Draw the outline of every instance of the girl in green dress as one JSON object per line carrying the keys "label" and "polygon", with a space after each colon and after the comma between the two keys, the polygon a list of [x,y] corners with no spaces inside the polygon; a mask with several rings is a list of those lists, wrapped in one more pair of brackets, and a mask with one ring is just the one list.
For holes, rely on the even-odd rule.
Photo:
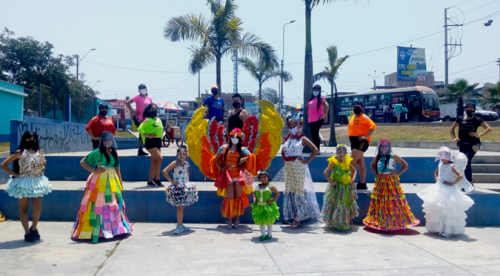
{"label": "girl in green dress", "polygon": [[[261,235],[259,240],[267,240],[272,238],[272,226],[279,217],[279,209],[276,203],[279,197],[279,193],[275,186],[271,186],[269,183],[270,175],[265,171],[259,171],[258,176],[260,182],[254,194],[252,208],[252,216],[255,223],[260,226]],[[265,229],[267,224],[267,236]]]}

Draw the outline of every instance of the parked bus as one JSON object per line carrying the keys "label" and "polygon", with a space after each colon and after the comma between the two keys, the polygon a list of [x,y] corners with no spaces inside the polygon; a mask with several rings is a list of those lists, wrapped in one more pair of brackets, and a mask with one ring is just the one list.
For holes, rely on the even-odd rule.
{"label": "parked bus", "polygon": [[[420,86],[411,87],[373,91],[362,93],[338,95],[338,105],[339,110],[338,119],[338,123],[343,124],[347,124],[348,120],[351,115],[351,109],[353,101],[359,101],[363,102],[365,110],[365,114],[369,116],[376,122],[384,122],[384,117],[383,108],[385,104],[391,104],[392,109],[397,102],[405,103],[408,110],[408,121],[418,121],[422,122],[431,121],[440,121],[440,112],[437,95],[431,88]],[[330,99],[328,96],[327,101],[330,105]],[[394,117],[392,121],[397,121]]]}

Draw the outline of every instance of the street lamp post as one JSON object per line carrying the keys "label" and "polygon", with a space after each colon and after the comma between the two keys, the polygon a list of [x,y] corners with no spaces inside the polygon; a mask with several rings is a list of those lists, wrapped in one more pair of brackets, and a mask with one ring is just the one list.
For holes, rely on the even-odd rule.
{"label": "street lamp post", "polygon": [[374,70],[374,72],[373,77],[370,73],[368,76],[370,76],[372,78],[373,82],[373,90],[376,90],[376,79],[382,75],[383,74],[385,74],[385,72],[380,73],[377,77],[376,72],[378,71]]}
{"label": "street lamp post", "polygon": [[[75,55],[76,59],[76,78],[77,84],[79,81],[79,63],[91,52],[96,50],[97,49],[93,48],[85,54],[82,58],[79,58],[79,55]],[[80,122],[81,118],[81,108],[79,107],[78,112],[78,119]],[[80,107],[81,106],[82,100],[82,96],[80,92],[79,99],[79,105]],[[70,95],[68,95],[68,104],[70,104]],[[71,117],[70,113],[69,115],[69,119]]]}
{"label": "street lamp post", "polygon": [[101,82],[101,80],[98,80],[98,82],[97,80],[91,88],[93,89],[97,83]]}
{"label": "street lamp post", "polygon": [[283,77],[284,65],[285,47],[285,26],[289,24],[291,24],[295,22],[295,20],[293,20],[283,25],[283,49],[281,63],[281,73],[280,78],[281,82],[280,89],[280,94],[279,109],[280,114],[282,110],[283,100]]}

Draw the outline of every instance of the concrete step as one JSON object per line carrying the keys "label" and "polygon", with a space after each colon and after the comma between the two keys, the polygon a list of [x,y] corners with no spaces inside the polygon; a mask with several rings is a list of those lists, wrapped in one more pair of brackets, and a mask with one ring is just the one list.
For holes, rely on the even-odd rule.
{"label": "concrete step", "polygon": [[500,183],[500,174],[496,173],[474,173],[472,176],[473,182],[476,183]]}
{"label": "concrete step", "polygon": [[500,164],[500,157],[491,155],[489,156],[477,155],[472,159],[472,163],[475,164]]}
{"label": "concrete step", "polygon": [[473,174],[480,173],[491,173],[498,174],[500,177],[500,164],[472,164],[472,170]]}

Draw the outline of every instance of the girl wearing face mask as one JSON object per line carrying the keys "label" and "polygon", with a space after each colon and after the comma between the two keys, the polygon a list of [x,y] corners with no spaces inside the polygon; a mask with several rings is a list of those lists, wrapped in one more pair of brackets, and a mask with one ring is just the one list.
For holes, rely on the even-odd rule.
{"label": "girl wearing face mask", "polygon": [[[371,195],[371,199],[368,212],[363,222],[366,226],[377,230],[390,231],[405,229],[419,224],[420,222],[412,213],[403,191],[398,177],[408,169],[408,164],[398,155],[392,153],[391,146],[389,139],[381,139],[376,150],[376,156],[373,160],[370,167],[375,175],[375,185]],[[399,164],[401,168],[397,171],[396,164]]]}
{"label": "girl wearing face mask", "polygon": [[[8,182],[5,190],[10,196],[18,199],[19,207],[19,217],[25,232],[24,239],[27,242],[34,242],[40,240],[40,235],[37,228],[38,223],[41,213],[42,201],[42,197],[46,195],[52,191],[51,186],[47,178],[43,175],[45,169],[46,161],[44,155],[39,149],[39,143],[38,136],[35,132],[27,131],[21,136],[21,141],[17,150],[1,163],[1,168],[13,177]],[[32,225],[29,226],[28,212],[30,199],[32,204]],[[10,163],[14,163],[13,170],[9,168]]]}
{"label": "girl wearing face mask", "polygon": [[[285,165],[285,188],[283,204],[283,215],[285,220],[293,220],[290,228],[294,229],[300,226],[300,222],[309,218],[315,218],[321,222],[321,215],[317,201],[312,179],[308,165],[314,158],[318,152],[316,146],[299,131],[297,120],[291,119],[288,124],[290,133],[283,144],[282,155]],[[303,160],[302,153],[304,146],[308,146],[312,152],[310,156],[307,160]]]}
{"label": "girl wearing face mask", "polygon": [[347,149],[345,145],[339,144],[336,148],[336,154],[328,159],[329,166],[323,173],[329,184],[324,194],[322,210],[322,218],[325,224],[340,231],[347,231],[352,223],[353,219],[359,215],[358,206],[356,202],[357,196],[354,183],[356,176],[356,170],[351,162],[352,158],[347,153]]}
{"label": "girl wearing face mask", "polygon": [[321,85],[314,85],[312,93],[311,98],[306,107],[308,114],[308,121],[310,125],[313,144],[315,145],[319,153],[320,147],[320,138],[319,131],[325,120],[328,114],[328,108],[329,106],[324,97],[321,97]]}
{"label": "girl wearing face mask", "polygon": [[158,116],[158,108],[155,104],[151,104],[146,107],[143,114],[144,120],[139,127],[138,131],[142,136],[143,142],[146,148],[151,155],[151,163],[147,185],[150,186],[160,187],[164,187],[160,179],[161,166],[163,159],[161,153],[162,142],[161,139],[163,132],[163,125],[161,120]]}
{"label": "girl wearing face mask", "polygon": [[116,150],[117,145],[112,133],[108,132],[103,132],[101,136],[99,147],[80,161],[80,165],[91,174],[87,180],[86,187],[72,232],[71,236],[75,239],[92,240],[93,243],[97,243],[100,238],[110,239],[116,236],[131,233],[132,228],[125,212],[125,204],[122,193],[123,189],[118,155]]}
{"label": "girl wearing face mask", "polygon": [[[133,120],[136,127],[140,127],[139,126],[145,118],[143,116],[144,111],[147,106],[153,103],[153,100],[149,97],[147,92],[147,88],[145,84],[141,84],[138,86],[139,92],[138,90],[139,94],[132,98],[126,101],[126,104],[129,110]],[[139,137],[139,146],[138,155],[141,156],[148,155],[143,149],[144,146],[142,137]],[[132,103],[135,103],[137,109],[134,111],[131,106]]]}
{"label": "girl wearing face mask", "polygon": [[109,106],[105,104],[99,104],[99,115],[92,118],[86,126],[86,130],[92,140],[93,150],[97,149],[99,145],[100,136],[103,132],[108,131],[115,135],[116,133],[116,128],[112,119],[106,116],[108,113]]}
{"label": "girl wearing face mask", "polygon": [[224,145],[220,147],[216,155],[210,163],[214,169],[220,171],[214,185],[217,189],[217,195],[224,197],[221,207],[222,216],[227,219],[227,229],[235,228],[239,228],[239,217],[244,214],[245,208],[249,206],[249,201],[247,195],[253,193],[253,189],[251,185],[253,178],[249,176],[247,171],[253,171],[254,175],[256,174],[254,166],[255,162],[255,155],[252,154],[241,144],[243,135],[241,129],[235,128],[229,133],[230,139],[228,145]]}
{"label": "girl wearing face mask", "polygon": [[[479,151],[481,144],[480,137],[481,137],[491,132],[490,126],[481,118],[475,116],[475,103],[467,103],[465,107],[466,117],[459,116],[451,127],[450,132],[452,138],[459,148],[460,152],[464,153],[467,157],[468,161],[465,171],[465,177],[473,186],[472,179],[471,162],[476,153]],[[483,126],[484,131],[478,134],[477,130],[479,126]],[[458,139],[455,135],[455,130],[458,126]]]}
{"label": "girl wearing face mask", "polygon": [[351,155],[353,159],[352,163],[360,168],[358,169],[360,181],[357,185],[357,189],[367,189],[366,180],[366,168],[364,160],[364,153],[368,148],[371,141],[371,136],[374,132],[376,128],[375,123],[371,119],[371,118],[363,113],[363,103],[356,100],[353,104],[353,115],[349,118],[348,129],[349,140],[351,145]]}

